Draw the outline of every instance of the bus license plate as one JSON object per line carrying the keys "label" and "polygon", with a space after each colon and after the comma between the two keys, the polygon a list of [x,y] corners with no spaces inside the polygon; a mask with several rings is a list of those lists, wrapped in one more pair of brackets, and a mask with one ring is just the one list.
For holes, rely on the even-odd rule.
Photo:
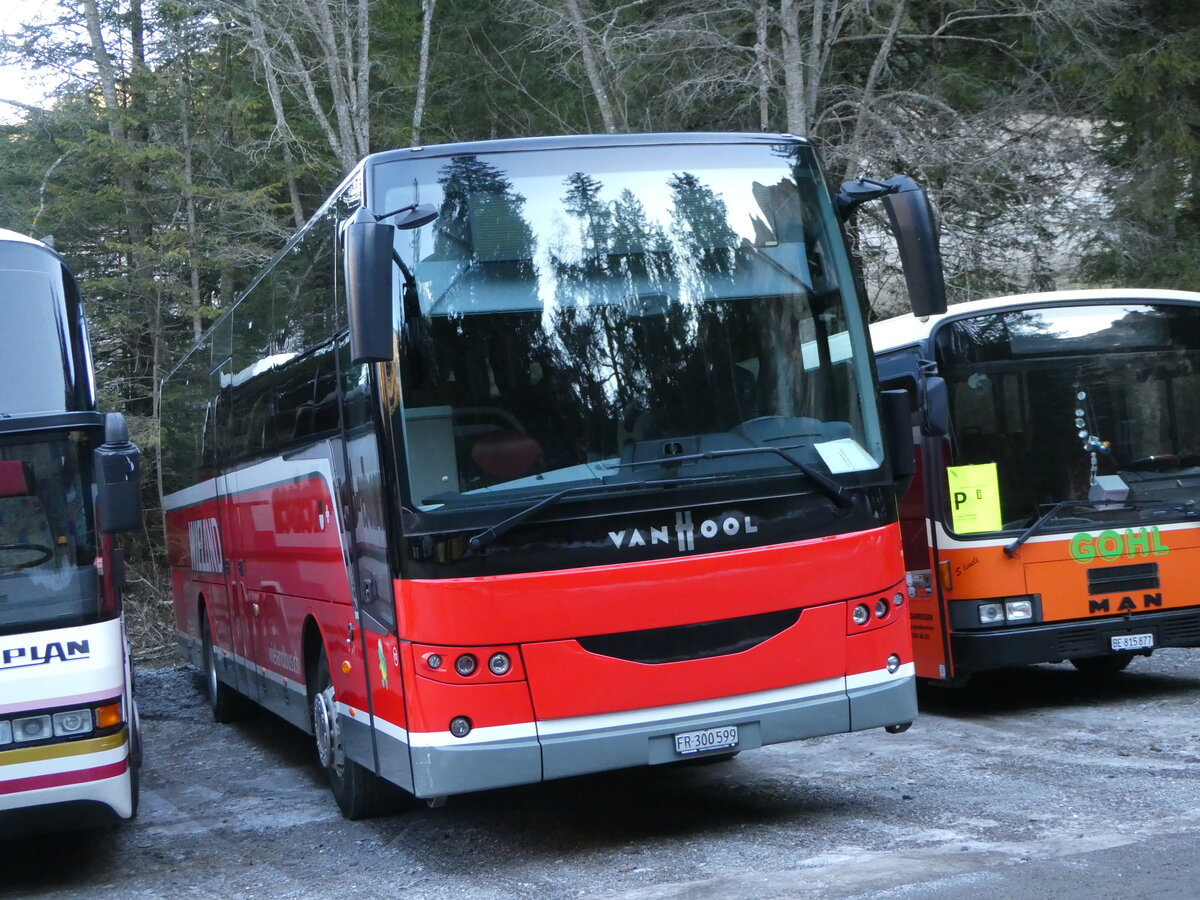
{"label": "bus license plate", "polygon": [[1111,649],[1114,651],[1122,651],[1154,648],[1154,639],[1153,634],[1136,634],[1132,635],[1111,636]]}
{"label": "bus license plate", "polygon": [[682,755],[687,755],[705,751],[731,748],[737,745],[739,740],[737,726],[724,726],[714,728],[678,733],[674,735],[676,752]]}

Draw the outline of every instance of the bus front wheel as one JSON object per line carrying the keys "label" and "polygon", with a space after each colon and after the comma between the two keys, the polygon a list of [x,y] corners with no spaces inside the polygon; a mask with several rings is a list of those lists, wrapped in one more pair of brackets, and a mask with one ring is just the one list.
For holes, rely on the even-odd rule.
{"label": "bus front wheel", "polygon": [[229,686],[221,681],[218,675],[215,663],[215,654],[207,614],[201,614],[201,633],[205,686],[214,720],[218,723],[229,723],[241,717],[245,708],[241,697]]}
{"label": "bus front wheel", "polygon": [[316,664],[310,689],[312,725],[319,763],[326,772],[331,790],[344,817],[351,820],[369,818],[386,813],[393,804],[397,790],[389,783],[361,765],[345,756],[335,692],[326,655],[322,652]]}

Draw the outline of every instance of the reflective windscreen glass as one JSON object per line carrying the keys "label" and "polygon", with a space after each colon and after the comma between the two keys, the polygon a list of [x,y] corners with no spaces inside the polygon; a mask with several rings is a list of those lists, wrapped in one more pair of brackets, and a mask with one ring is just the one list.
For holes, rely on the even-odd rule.
{"label": "reflective windscreen glass", "polygon": [[33,441],[0,443],[0,633],[83,624],[94,620],[98,610],[99,588],[95,568],[96,544],[91,523],[91,500],[84,487],[86,480],[79,466],[84,454],[74,440],[64,437]]}
{"label": "reflective windscreen glass", "polygon": [[[809,147],[790,145],[615,147],[508,153],[386,163],[375,170],[373,208],[381,213],[415,203],[430,204],[439,212],[432,224],[397,233],[396,251],[413,273],[416,291],[405,300],[399,265],[394,272],[401,366],[391,401],[403,436],[412,502],[425,509],[493,502],[518,493],[545,493],[576,485],[674,476],[763,477],[796,470],[772,452],[694,460],[707,451],[773,446],[792,448],[798,458],[834,475],[878,469],[882,457],[859,306],[830,198]],[[683,457],[676,467],[654,461]]]}
{"label": "reflective windscreen glass", "polygon": [[937,331],[937,361],[948,386],[953,420],[948,466],[996,463],[1003,528],[1024,528],[1057,504],[1067,502],[1058,514],[1077,524],[1148,521],[1176,514],[1193,515],[1200,482],[1200,308],[1184,305],[1119,304],[1011,310],[955,321]]}
{"label": "reflective windscreen glass", "polygon": [[0,354],[0,415],[12,416],[26,414],[61,412],[69,409],[70,391],[68,346],[65,342],[65,307],[62,265],[49,254],[33,245],[11,244],[0,247],[0,320],[3,324],[4,347]]}

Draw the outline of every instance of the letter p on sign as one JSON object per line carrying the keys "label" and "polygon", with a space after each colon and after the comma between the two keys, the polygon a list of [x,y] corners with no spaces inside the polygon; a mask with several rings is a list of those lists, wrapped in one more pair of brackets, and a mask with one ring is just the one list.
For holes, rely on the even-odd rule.
{"label": "letter p on sign", "polygon": [[1002,526],[997,467],[995,463],[947,467],[947,473],[950,491],[952,527],[956,533],[974,533],[1000,531]]}

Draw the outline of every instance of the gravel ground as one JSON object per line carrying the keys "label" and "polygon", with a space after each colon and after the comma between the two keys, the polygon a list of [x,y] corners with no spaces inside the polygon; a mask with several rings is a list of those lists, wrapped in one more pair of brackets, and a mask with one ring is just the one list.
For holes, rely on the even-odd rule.
{"label": "gravel ground", "polygon": [[602,896],[637,898],[912,897],[1118,897],[1137,892],[1160,897],[1195,897],[1200,865],[1193,851],[1200,833],[1200,655],[1167,649],[1107,681],[1090,681],[1067,666],[1038,666],[981,677],[964,691],[926,690],[920,720],[902,736],[873,732],[770,747],[713,765],[642,769],[459,797],[437,810],[414,802],[389,818],[354,823],[342,819],[318,772],[308,737],[266,713],[232,726],[213,725],[196,671],[186,667],[140,671],[137,686],[147,750],[139,819],[116,829],[0,843],[0,892],[27,897],[91,897],[114,890],[123,897],[352,898],[476,898]]}

